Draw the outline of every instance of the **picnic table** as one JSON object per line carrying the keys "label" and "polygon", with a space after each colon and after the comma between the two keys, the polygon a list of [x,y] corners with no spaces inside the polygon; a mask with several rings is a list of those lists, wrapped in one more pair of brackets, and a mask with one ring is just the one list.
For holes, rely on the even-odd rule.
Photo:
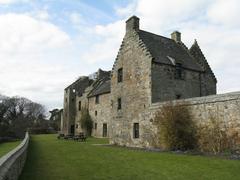
{"label": "picnic table", "polygon": [[79,134],[74,136],[73,139],[73,140],[80,141],[86,141],[86,135],[83,133],[79,133]]}

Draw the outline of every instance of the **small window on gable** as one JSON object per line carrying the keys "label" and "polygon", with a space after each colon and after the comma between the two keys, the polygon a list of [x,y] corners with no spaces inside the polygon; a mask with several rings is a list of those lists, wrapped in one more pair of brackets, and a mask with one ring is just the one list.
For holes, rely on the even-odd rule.
{"label": "small window on gable", "polygon": [[95,100],[95,104],[99,104],[99,95],[96,95]]}
{"label": "small window on gable", "polygon": [[79,111],[81,111],[81,101],[79,101],[78,108]]}
{"label": "small window on gable", "polygon": [[120,68],[118,70],[118,83],[123,81],[123,70],[124,69]]}
{"label": "small window on gable", "polygon": [[176,99],[181,99],[181,95],[179,94],[177,94],[176,97]]}
{"label": "small window on gable", "polygon": [[135,138],[139,138],[139,123],[134,123],[133,126],[133,137]]}
{"label": "small window on gable", "polygon": [[180,63],[176,63],[175,72],[175,79],[183,79],[183,73],[182,64]]}
{"label": "small window on gable", "polygon": [[121,98],[118,98],[117,104],[118,103],[117,109],[119,110],[122,109],[121,103],[122,105]]}

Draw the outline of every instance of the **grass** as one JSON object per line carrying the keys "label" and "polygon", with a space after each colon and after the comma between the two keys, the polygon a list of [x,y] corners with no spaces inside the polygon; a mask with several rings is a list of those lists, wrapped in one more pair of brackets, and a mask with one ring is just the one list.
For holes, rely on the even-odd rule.
{"label": "grass", "polygon": [[16,145],[19,145],[21,141],[13,141],[15,142],[10,142],[0,143],[0,158],[16,147],[18,146]]}
{"label": "grass", "polygon": [[57,180],[102,179],[118,179],[129,180],[141,179],[186,180],[230,180],[240,179],[240,175],[239,171],[240,167],[240,161],[234,160],[229,160],[212,157],[207,157],[187,155],[180,155],[168,153],[147,152],[136,150],[131,150],[122,148],[93,145],[107,143],[107,139],[88,139],[86,143],[62,140],[57,140],[55,135],[37,135],[31,137],[27,161],[22,174],[19,180]]}

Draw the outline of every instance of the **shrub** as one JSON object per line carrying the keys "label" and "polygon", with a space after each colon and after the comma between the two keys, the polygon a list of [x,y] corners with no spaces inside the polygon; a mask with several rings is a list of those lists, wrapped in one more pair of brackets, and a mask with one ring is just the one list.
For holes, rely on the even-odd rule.
{"label": "shrub", "polygon": [[[216,115],[211,114],[208,122],[205,123],[200,125],[198,129],[198,142],[199,150],[203,152],[207,152],[217,154],[225,152],[235,151],[237,148],[237,144],[239,140],[239,134],[235,127],[231,127],[225,122],[221,121],[217,119]],[[236,126],[237,124],[234,123]]]}
{"label": "shrub", "polygon": [[184,105],[174,105],[172,102],[165,105],[157,112],[155,117],[154,122],[157,126],[158,132],[159,147],[168,150],[186,150],[193,149],[195,148],[197,143],[196,136],[196,128],[195,124],[192,120],[190,113],[188,109],[188,106]]}
{"label": "shrub", "polygon": [[85,130],[87,135],[90,136],[91,136],[93,126],[93,122],[91,117],[87,108],[82,108],[81,113],[81,121],[80,119],[81,124],[81,128]]}

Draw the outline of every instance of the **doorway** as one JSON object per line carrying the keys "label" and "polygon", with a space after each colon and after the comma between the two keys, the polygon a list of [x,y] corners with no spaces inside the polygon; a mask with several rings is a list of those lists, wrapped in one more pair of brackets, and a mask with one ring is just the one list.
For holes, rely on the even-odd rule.
{"label": "doorway", "polygon": [[107,137],[107,124],[105,122],[103,125],[103,137]]}
{"label": "doorway", "polygon": [[71,125],[70,132],[70,134],[74,135],[75,127],[74,125]]}

